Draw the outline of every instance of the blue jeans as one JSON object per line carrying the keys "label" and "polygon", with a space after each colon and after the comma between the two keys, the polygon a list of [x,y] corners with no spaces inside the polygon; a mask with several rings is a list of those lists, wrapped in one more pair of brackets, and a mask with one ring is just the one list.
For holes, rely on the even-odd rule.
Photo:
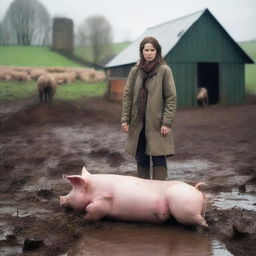
{"label": "blue jeans", "polygon": [[[135,158],[138,166],[143,167],[150,167],[150,156],[145,154],[146,146],[145,127],[143,127],[140,134],[138,142],[136,154]],[[166,166],[166,157],[163,155],[159,155],[161,156],[153,156],[151,157],[152,159],[153,166]]]}

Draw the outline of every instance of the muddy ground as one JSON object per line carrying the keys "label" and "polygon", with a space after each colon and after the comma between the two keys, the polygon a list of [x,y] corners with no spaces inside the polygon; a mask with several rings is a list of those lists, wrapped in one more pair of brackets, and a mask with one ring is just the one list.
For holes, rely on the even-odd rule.
{"label": "muddy ground", "polygon": [[[76,103],[64,102],[55,100],[49,104],[40,104],[33,98],[17,102],[1,102],[0,118],[1,122],[0,135],[0,251],[0,255],[64,255],[71,248],[75,246],[84,235],[96,230],[109,230],[113,226],[126,224],[107,220],[94,224],[90,224],[83,221],[83,214],[67,210],[61,209],[58,204],[58,196],[68,193],[71,187],[62,178],[62,174],[79,174],[83,164],[93,173],[113,173],[127,175],[136,175],[134,160],[123,153],[126,136],[120,132],[120,104],[101,99],[82,100]],[[219,193],[237,191],[238,194],[252,196],[255,200],[256,166],[256,103],[252,101],[247,104],[236,106],[212,106],[205,108],[186,109],[177,111],[176,121],[174,127],[176,147],[176,155],[168,159],[168,179],[178,179],[193,184],[199,181],[204,181],[209,185],[204,189],[210,201],[206,217],[209,226],[207,230],[193,230],[201,233],[205,236],[211,236],[225,243],[228,250],[234,255],[255,255],[256,247],[256,205],[250,209],[239,207],[226,209],[214,206],[214,199]],[[181,164],[195,163],[194,167],[186,168]],[[167,223],[163,225],[171,228],[176,223]],[[146,224],[137,223],[138,230]]]}

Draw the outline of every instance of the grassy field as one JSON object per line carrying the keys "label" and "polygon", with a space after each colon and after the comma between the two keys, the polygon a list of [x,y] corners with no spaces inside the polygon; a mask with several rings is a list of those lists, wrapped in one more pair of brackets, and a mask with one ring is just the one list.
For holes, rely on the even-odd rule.
{"label": "grassy field", "polygon": [[250,57],[256,61],[256,40],[252,40],[254,41],[242,42],[238,44],[247,52],[247,55],[248,53]]}
{"label": "grassy field", "polygon": [[[86,97],[99,97],[103,96],[106,90],[106,83],[102,82],[103,83],[85,83],[80,81],[72,83],[60,85],[57,90],[55,97],[56,99],[67,100],[75,100]],[[36,82],[0,82],[0,101],[5,101],[21,99],[25,99],[31,97],[37,97],[37,89]]]}
{"label": "grassy field", "polygon": [[[246,64],[245,69],[246,90],[247,92],[251,93],[256,94],[256,64]],[[239,44],[248,55],[256,62],[256,40],[252,41],[246,42],[243,42]]]}
{"label": "grassy field", "polygon": [[0,46],[0,65],[5,65],[26,66],[31,67],[36,66],[59,67],[84,67],[77,63],[72,61],[57,53],[50,50],[46,47],[26,46],[20,47],[22,46]]}
{"label": "grassy field", "polygon": [[56,96],[57,99],[70,100],[74,100],[79,99],[85,97],[99,97],[103,96],[106,90],[106,83],[103,82],[99,83],[85,83],[81,81],[69,84],[64,84],[60,86],[59,87],[57,91]]}
{"label": "grassy field", "polygon": [[[77,46],[76,48],[75,46],[74,54],[78,56],[79,57],[91,62],[93,61],[92,48],[89,46]],[[109,52],[103,56],[102,56],[101,60],[103,60],[108,57],[111,56],[113,56],[119,53],[120,52],[130,44],[132,42],[125,42],[121,43],[115,43],[111,46],[109,48],[107,52]]]}
{"label": "grassy field", "polygon": [[34,82],[26,82],[22,83],[16,82],[0,82],[0,101],[5,101],[3,100],[9,101],[7,100],[23,99],[28,97],[35,93],[36,93],[36,83]]}
{"label": "grassy field", "polygon": [[[59,67],[85,67],[66,58],[61,55],[50,50],[46,47],[29,47],[7,46],[0,46],[0,65],[23,66],[30,66],[28,67],[36,66]],[[106,83],[88,83],[77,81],[73,83],[60,85],[56,93],[55,98],[59,99],[68,100],[74,100],[85,97],[96,97],[101,96],[105,93],[106,89]],[[0,82],[0,101],[5,101],[19,99],[23,99],[28,98],[33,96],[37,97],[37,89],[35,81],[29,82],[15,82],[11,81],[9,82]]]}

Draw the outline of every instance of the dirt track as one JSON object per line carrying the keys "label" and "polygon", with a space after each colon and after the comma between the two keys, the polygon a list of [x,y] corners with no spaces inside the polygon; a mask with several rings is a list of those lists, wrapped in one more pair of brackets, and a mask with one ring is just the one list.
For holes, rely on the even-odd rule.
{"label": "dirt track", "polygon": [[[126,137],[121,133],[119,121],[120,113],[120,105],[101,99],[86,100],[75,103],[55,101],[49,104],[39,104],[32,99],[19,102],[0,102],[1,131],[0,138],[1,142],[0,149],[0,235],[0,254],[7,255],[16,255],[23,252],[23,255],[60,255],[66,252],[76,244],[84,234],[100,229],[105,230],[112,226],[113,222],[107,220],[94,225],[82,222],[82,214],[62,210],[58,204],[58,196],[67,193],[71,187],[61,179],[63,174],[78,174],[84,164],[93,173],[114,173],[128,175],[136,175],[134,160],[123,154]],[[206,191],[210,198],[210,203],[206,218],[209,224],[209,230],[202,231],[204,236],[212,236],[224,242],[230,252],[234,255],[254,255],[256,248],[256,200],[250,211],[238,207],[230,209],[220,209],[213,205],[214,198],[219,193],[237,191],[242,195],[249,195],[256,199],[255,185],[256,181],[256,104],[248,104],[239,106],[213,106],[206,108],[187,109],[178,111],[174,127],[176,151],[176,155],[168,160],[168,179],[179,179],[194,184],[198,181],[205,181],[209,186]]]}

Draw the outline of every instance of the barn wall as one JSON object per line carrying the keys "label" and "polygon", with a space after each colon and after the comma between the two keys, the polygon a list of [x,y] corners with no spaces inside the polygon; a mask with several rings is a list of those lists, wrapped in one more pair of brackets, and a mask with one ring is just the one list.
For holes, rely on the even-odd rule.
{"label": "barn wall", "polygon": [[245,98],[245,89],[244,82],[245,78],[244,69],[244,64],[243,64],[222,63],[224,64],[221,64],[219,70],[220,78],[220,103],[225,104],[239,104],[244,102]]}
{"label": "barn wall", "polygon": [[173,69],[176,83],[179,107],[192,106],[196,105],[195,97],[196,93],[197,75],[197,64],[201,62],[212,63],[219,63],[219,103],[224,104],[239,104],[244,102],[245,96],[245,89],[244,85],[245,81],[244,72],[244,60],[239,49],[233,44],[229,37],[210,15],[204,14],[190,29],[173,49],[165,58],[167,62]]}
{"label": "barn wall", "polygon": [[127,78],[129,73],[131,69],[135,64],[128,64],[130,65],[126,65],[114,67],[107,69],[108,71],[109,77],[112,77],[125,78],[123,77]]}
{"label": "barn wall", "polygon": [[205,13],[184,35],[179,42],[173,49],[169,54],[169,59],[173,62],[206,62],[239,63],[244,63],[243,54],[242,56],[239,48],[235,46],[231,39],[217,23],[213,17]]}
{"label": "barn wall", "polygon": [[[219,104],[240,104],[244,103],[245,99],[245,87],[244,83],[245,79],[244,64],[222,63],[219,66]],[[197,105],[196,99],[197,89],[197,63],[170,63],[171,69],[172,69],[177,91],[177,104],[178,108],[180,108]]]}
{"label": "barn wall", "polygon": [[122,99],[123,93],[123,89],[125,85],[128,75],[131,69],[135,64],[128,64],[130,65],[126,65],[114,67],[106,69],[107,73],[107,79],[108,91],[109,99],[112,100],[117,101],[121,101]]}
{"label": "barn wall", "polygon": [[197,83],[196,78],[197,80],[196,73],[196,65],[192,63],[171,63],[170,66],[172,70],[176,87],[177,95],[177,107],[180,108],[190,106],[194,106],[196,103],[195,95],[196,95],[197,86],[196,85]]}

